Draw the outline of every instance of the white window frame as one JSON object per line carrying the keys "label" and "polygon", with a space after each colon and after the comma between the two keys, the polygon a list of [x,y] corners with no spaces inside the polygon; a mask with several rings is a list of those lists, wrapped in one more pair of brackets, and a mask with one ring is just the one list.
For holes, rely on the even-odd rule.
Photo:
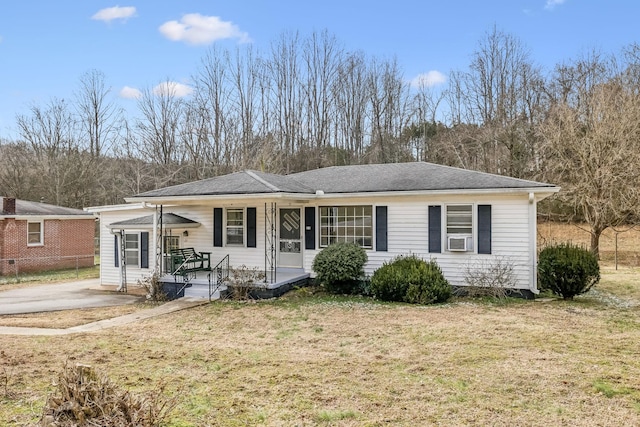
{"label": "white window frame", "polygon": [[[125,245],[125,259],[124,261],[127,266],[136,267],[140,267],[140,237],[140,233],[124,233]],[[128,242],[127,236],[136,236],[136,241],[137,245],[135,248],[131,248],[127,247]],[[129,262],[130,257],[130,253],[135,253],[136,263],[131,265]]]}
{"label": "white window frame", "polygon": [[[244,208],[225,208],[224,226],[224,230],[225,246],[242,247],[245,245],[246,212]],[[229,212],[237,212],[241,213],[241,221],[240,225],[236,224],[230,225]],[[240,236],[242,240],[241,242],[229,242],[229,230],[239,230],[241,233],[235,233],[234,236]]]}
{"label": "white window frame", "polygon": [[[38,221],[27,221],[27,246],[44,246],[44,220]],[[39,224],[39,231],[36,233],[29,230],[32,224]],[[31,242],[31,236],[38,234],[38,242]]]}
{"label": "white window frame", "polygon": [[[164,235],[163,238],[163,255],[170,255],[172,249],[176,249],[181,247],[180,236],[178,235],[174,235],[168,234],[170,235]],[[174,248],[168,248],[167,241],[168,239],[172,239],[171,240],[175,239],[177,242],[177,246]]]}
{"label": "white window frame", "polygon": [[[475,241],[474,237],[476,233],[477,221],[475,213],[476,211],[474,203],[457,203],[453,204],[445,204],[444,229],[446,250],[449,252],[475,252],[474,241]],[[449,222],[450,218],[461,217],[462,215],[461,211],[456,212],[452,209],[452,213],[450,216],[450,208],[460,208],[462,207],[469,208],[470,224],[465,223],[451,224]],[[449,238],[466,238],[465,250],[455,250],[449,249]],[[450,230],[451,229],[468,229],[468,231]],[[466,212],[464,214],[466,217]]]}
{"label": "white window frame", "polygon": [[[319,225],[320,247],[323,248],[335,243],[342,242],[355,243],[365,249],[373,249],[374,230],[373,223],[373,205],[336,205],[332,206],[319,206]],[[370,244],[364,244],[367,240]]]}

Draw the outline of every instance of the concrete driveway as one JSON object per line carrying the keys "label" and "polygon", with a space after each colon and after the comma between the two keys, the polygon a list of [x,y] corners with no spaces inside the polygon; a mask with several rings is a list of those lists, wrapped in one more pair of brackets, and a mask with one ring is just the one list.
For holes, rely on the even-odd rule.
{"label": "concrete driveway", "polygon": [[0,291],[0,315],[29,313],[88,308],[102,307],[132,304],[141,300],[142,296],[99,290],[99,279],[88,279],[79,281],[29,287],[4,291]]}

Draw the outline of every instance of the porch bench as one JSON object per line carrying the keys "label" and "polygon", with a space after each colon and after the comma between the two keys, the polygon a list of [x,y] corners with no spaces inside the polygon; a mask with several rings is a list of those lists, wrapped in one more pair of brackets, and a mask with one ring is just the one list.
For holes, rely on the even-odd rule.
{"label": "porch bench", "polygon": [[210,259],[211,253],[209,252],[196,252],[194,248],[180,248],[178,249],[172,249],[170,252],[171,257],[172,273],[182,274],[200,271],[211,271]]}

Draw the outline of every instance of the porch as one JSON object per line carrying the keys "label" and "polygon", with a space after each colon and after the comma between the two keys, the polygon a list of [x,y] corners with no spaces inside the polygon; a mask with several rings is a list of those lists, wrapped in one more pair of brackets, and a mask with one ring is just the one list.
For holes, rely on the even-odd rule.
{"label": "porch", "polygon": [[[232,291],[229,281],[222,281],[216,285],[215,272],[198,271],[185,283],[182,276],[174,276],[170,274],[166,274],[159,279],[165,291],[171,299],[183,297],[219,299],[228,297]],[[266,280],[256,283],[250,293],[252,298],[263,299],[278,297],[282,295],[295,287],[307,285],[310,275],[302,269],[292,268],[276,268],[276,271],[268,271]]]}

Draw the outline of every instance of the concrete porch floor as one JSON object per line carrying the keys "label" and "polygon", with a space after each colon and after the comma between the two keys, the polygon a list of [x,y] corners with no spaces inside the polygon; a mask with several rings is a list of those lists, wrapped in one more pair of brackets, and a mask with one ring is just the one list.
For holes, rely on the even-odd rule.
{"label": "concrete porch floor", "polygon": [[[268,280],[272,278],[271,272],[268,272],[266,281],[258,282],[255,285],[255,291],[251,293],[258,299],[278,297],[296,286],[306,285],[310,276],[311,275],[302,269],[286,268],[277,268],[275,272],[273,283]],[[197,272],[196,277],[190,280],[190,286],[184,288],[184,297],[209,298],[209,281],[208,274],[212,274],[212,280],[215,287],[215,280],[214,273],[201,272]],[[173,275],[165,275],[160,280],[162,283],[179,285],[180,288],[183,282],[179,279],[176,281]],[[227,291],[228,287],[224,285],[212,295],[212,299],[219,299]]]}

